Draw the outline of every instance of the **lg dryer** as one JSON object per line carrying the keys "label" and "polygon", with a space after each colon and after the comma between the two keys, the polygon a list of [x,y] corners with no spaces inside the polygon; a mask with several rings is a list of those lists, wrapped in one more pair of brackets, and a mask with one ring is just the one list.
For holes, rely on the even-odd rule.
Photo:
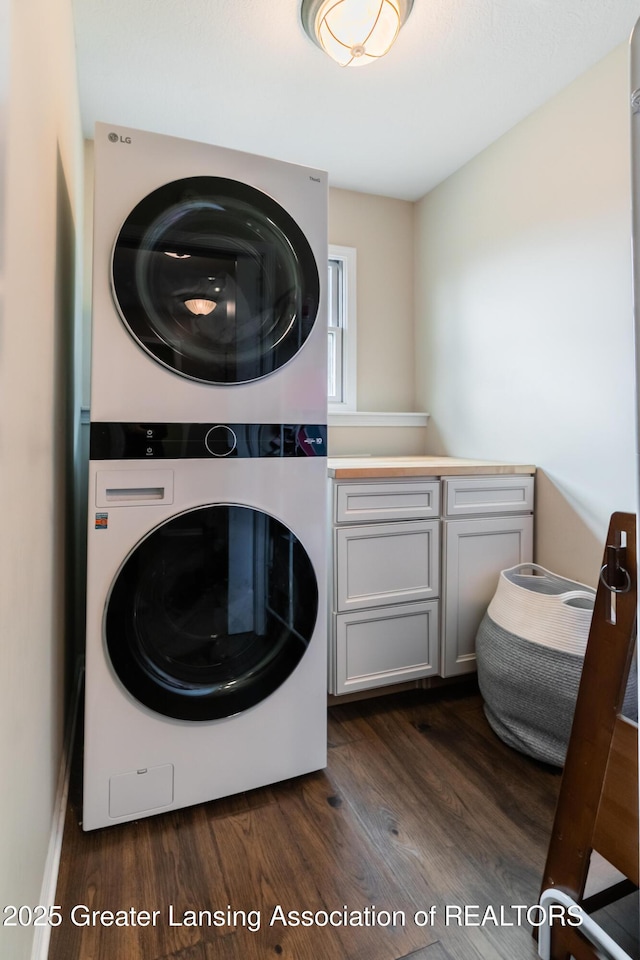
{"label": "lg dryer", "polygon": [[105,422],[130,421],[312,423],[323,419],[326,408],[325,355],[327,351],[325,280],[327,269],[327,177],[322,171],[200,143],[98,123],[95,136],[95,191],[92,312],[91,420]]}

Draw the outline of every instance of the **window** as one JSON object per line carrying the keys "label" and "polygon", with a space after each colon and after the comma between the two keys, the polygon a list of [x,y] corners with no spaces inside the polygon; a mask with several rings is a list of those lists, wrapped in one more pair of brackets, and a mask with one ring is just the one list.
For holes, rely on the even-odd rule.
{"label": "window", "polygon": [[328,266],[328,349],[329,353],[328,374],[328,398],[330,406],[333,410],[353,411],[357,410],[356,393],[356,248],[329,245]]}

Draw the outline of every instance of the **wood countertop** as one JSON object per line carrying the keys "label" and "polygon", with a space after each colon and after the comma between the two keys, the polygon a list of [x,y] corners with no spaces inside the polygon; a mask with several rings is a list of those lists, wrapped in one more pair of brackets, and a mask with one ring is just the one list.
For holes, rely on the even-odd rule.
{"label": "wood countertop", "polygon": [[533,465],[449,457],[428,456],[416,457],[328,457],[328,473],[330,477],[338,479],[363,479],[403,477],[427,477],[479,475],[535,474],[537,468]]}

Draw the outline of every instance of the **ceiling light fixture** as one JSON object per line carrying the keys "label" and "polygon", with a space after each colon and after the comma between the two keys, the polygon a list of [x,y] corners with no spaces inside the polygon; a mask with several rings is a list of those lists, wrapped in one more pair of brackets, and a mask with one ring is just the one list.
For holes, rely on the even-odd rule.
{"label": "ceiling light fixture", "polygon": [[381,58],[389,51],[412,9],[413,0],[302,0],[301,9],[302,25],[311,39],[342,66],[361,66]]}
{"label": "ceiling light fixture", "polygon": [[194,299],[185,300],[184,304],[191,313],[197,316],[206,316],[213,312],[218,303],[209,299],[201,298],[192,298]]}

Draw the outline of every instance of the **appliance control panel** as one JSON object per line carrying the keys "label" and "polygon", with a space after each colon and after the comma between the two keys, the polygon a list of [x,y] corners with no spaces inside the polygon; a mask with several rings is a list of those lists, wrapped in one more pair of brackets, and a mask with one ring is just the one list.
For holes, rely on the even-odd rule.
{"label": "appliance control panel", "polygon": [[298,424],[148,423],[92,422],[90,426],[90,459],[94,461],[107,460],[138,460],[291,457],[327,457],[327,424]]}

